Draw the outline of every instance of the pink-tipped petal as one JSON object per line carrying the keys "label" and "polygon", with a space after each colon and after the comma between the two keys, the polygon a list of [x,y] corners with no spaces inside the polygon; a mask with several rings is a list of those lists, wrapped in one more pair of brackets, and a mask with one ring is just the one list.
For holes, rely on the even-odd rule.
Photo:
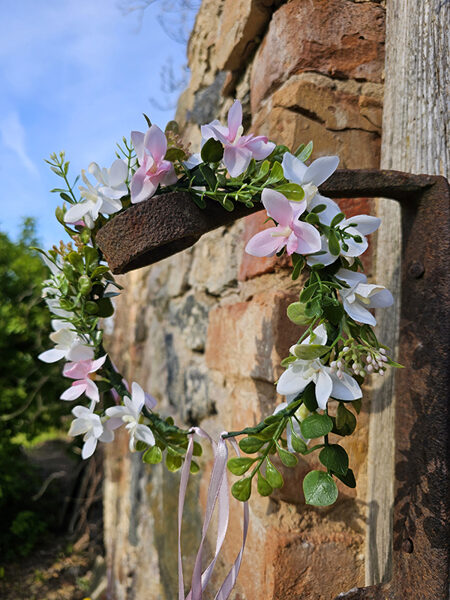
{"label": "pink-tipped petal", "polygon": [[304,175],[304,181],[313,183],[315,186],[319,186],[331,176],[337,168],[340,159],[336,156],[325,156],[317,159],[308,167]]}
{"label": "pink-tipped petal", "polygon": [[92,361],[88,360],[84,360],[86,361],[71,362],[64,365],[63,372],[63,376],[73,379],[85,379],[90,371]]}
{"label": "pink-tipped petal", "polygon": [[296,252],[300,254],[311,254],[321,250],[321,241],[319,232],[313,225],[301,221],[293,222],[293,228],[298,240],[298,244]]}
{"label": "pink-tipped petal", "polygon": [[144,177],[142,180],[140,176],[135,180],[136,174],[142,169],[138,169],[132,179],[130,188],[131,190],[131,203],[138,203],[150,198],[155,193],[157,188],[157,184],[153,183],[150,179]]}
{"label": "pink-tipped petal", "polygon": [[270,228],[258,233],[250,239],[246,246],[245,250],[248,254],[259,257],[272,256],[279,250],[282,248],[286,240],[282,237],[278,236],[275,237],[270,234],[276,232],[279,228]]}
{"label": "pink-tipped petal", "polygon": [[232,177],[236,177],[245,172],[251,160],[252,156],[250,151],[244,148],[237,146],[225,146],[223,161],[229,173]]}
{"label": "pink-tipped petal", "polygon": [[249,141],[245,143],[245,147],[251,151],[252,155],[255,160],[262,160],[269,156],[273,151],[276,145],[272,142],[268,142],[266,136],[258,136],[256,137],[252,137]]}
{"label": "pink-tipped petal", "polygon": [[90,373],[97,371],[104,363],[107,357],[107,355],[104,355],[104,356],[97,359],[93,361],[92,362],[89,372]]}
{"label": "pink-tipped petal", "polygon": [[242,124],[242,108],[241,103],[237,100],[235,100],[228,113],[228,131],[229,129],[228,140],[232,143],[235,139],[239,128]]}
{"label": "pink-tipped petal", "polygon": [[290,226],[293,216],[293,211],[289,202],[283,194],[271,189],[265,188],[262,193],[261,200],[269,216],[275,220],[280,226],[285,227]]}
{"label": "pink-tipped petal", "polygon": [[164,157],[167,150],[167,141],[166,136],[162,130],[156,125],[152,125],[146,133],[145,135],[144,144],[145,150],[150,152],[155,162],[160,162]]}

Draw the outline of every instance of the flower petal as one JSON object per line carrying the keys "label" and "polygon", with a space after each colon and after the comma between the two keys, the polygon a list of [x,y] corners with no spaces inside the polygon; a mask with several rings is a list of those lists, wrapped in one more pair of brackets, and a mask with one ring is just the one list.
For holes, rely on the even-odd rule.
{"label": "flower petal", "polygon": [[[336,278],[350,285],[350,289],[354,288],[357,284],[364,283],[367,281],[367,277],[363,273],[351,271],[347,269],[342,268],[337,271],[335,275]],[[344,295],[350,291],[349,289],[345,289],[340,292]]]}
{"label": "flower petal", "polygon": [[324,204],[326,207],[322,212],[318,213],[317,212],[320,222],[325,225],[330,226],[332,220],[335,216],[341,212],[339,207],[337,203],[330,199],[320,194],[316,194],[313,199],[309,202],[308,207],[309,211],[310,211],[319,205]]}
{"label": "flower petal", "polygon": [[151,446],[155,445],[155,439],[153,434],[149,427],[142,424],[138,424],[135,429],[135,438]]}
{"label": "flower petal", "polygon": [[365,308],[364,308],[362,304],[357,301],[350,303],[344,297],[343,305],[345,310],[350,317],[359,323],[363,323],[368,324],[374,326],[376,325],[376,320],[374,316]]}
{"label": "flower petal", "polygon": [[331,394],[332,388],[332,381],[330,377],[325,370],[321,370],[318,375],[316,383],[315,392],[317,403],[320,409],[325,410],[327,405],[328,400]]}
{"label": "flower petal", "polygon": [[273,142],[269,142],[265,136],[250,136],[249,140],[245,142],[245,147],[251,151],[252,155],[255,160],[263,160],[273,152],[275,145]]}
{"label": "flower petal", "polygon": [[133,177],[130,184],[131,198],[131,203],[138,203],[143,201],[153,196],[157,188],[157,184],[153,183],[150,179],[146,177],[145,169],[141,166],[136,172]]}
{"label": "flower petal", "polygon": [[92,202],[88,201],[84,201],[75,204],[70,207],[64,216],[64,221],[70,224],[75,223],[84,217],[91,207]]}
{"label": "flower petal", "polygon": [[267,214],[283,227],[288,227],[291,223],[293,212],[292,208],[286,197],[281,193],[271,189],[265,188],[261,195],[261,200],[267,212]]}
{"label": "flower petal", "polygon": [[81,418],[77,418],[72,421],[68,434],[69,435],[74,437],[78,435],[86,433],[90,428],[90,423],[85,419]]}
{"label": "flower petal", "polygon": [[54,349],[50,349],[38,355],[38,358],[42,361],[46,363],[51,363],[55,362],[59,360],[65,356],[65,352],[64,350]]}
{"label": "flower petal", "polygon": [[295,183],[302,184],[304,179],[303,179],[307,169],[306,165],[299,159],[290,153],[287,152],[283,155],[282,166],[285,178],[289,181]]}
{"label": "flower petal", "polygon": [[107,429],[105,428],[102,433],[98,439],[103,442],[105,443],[112,442],[114,439],[114,433],[111,429]]}
{"label": "flower petal", "polygon": [[331,394],[332,397],[339,400],[352,401],[362,397],[362,392],[360,387],[356,380],[346,373],[342,373],[342,380],[326,366],[326,369],[332,381],[333,386]]}
{"label": "flower petal", "polygon": [[89,458],[94,452],[96,448],[97,444],[97,438],[92,434],[91,433],[86,439],[82,449],[82,458],[85,459]]}
{"label": "flower petal", "polygon": [[89,373],[92,373],[98,370],[104,364],[107,357],[107,355],[105,355],[93,361],[92,362],[90,368]]}
{"label": "flower petal", "polygon": [[86,381],[76,381],[66,390],[61,394],[60,399],[67,401],[73,401],[79,397],[85,392],[86,388]]}
{"label": "flower petal", "polygon": [[251,160],[252,156],[251,152],[245,148],[237,146],[231,146],[229,145],[225,147],[223,161],[231,177],[236,177],[245,172]]}
{"label": "flower petal", "polygon": [[144,140],[144,144],[145,150],[149,151],[154,160],[159,163],[164,157],[167,150],[167,140],[166,136],[162,130],[156,125],[152,125],[146,133]]}
{"label": "flower petal", "polygon": [[79,343],[73,345],[67,354],[66,358],[71,361],[76,362],[88,360],[92,359],[94,355],[94,349],[86,345]]}
{"label": "flower petal", "polygon": [[140,165],[143,161],[144,153],[144,140],[145,136],[143,132],[133,131],[131,133],[131,140],[136,153]]}
{"label": "flower petal", "polygon": [[145,403],[145,394],[143,390],[139,384],[133,381],[131,389],[132,401],[134,410],[136,410],[136,414],[139,415]]}
{"label": "flower petal", "polygon": [[296,252],[300,254],[311,254],[320,251],[322,245],[319,232],[313,225],[300,221],[293,222],[293,228],[298,239],[298,243]]}
{"label": "flower petal", "polygon": [[228,131],[229,129],[228,140],[232,143],[235,139],[239,128],[242,124],[242,108],[241,104],[239,100],[235,100],[228,113]]}
{"label": "flower petal", "polygon": [[271,234],[279,229],[275,227],[271,227],[258,233],[250,239],[245,248],[245,251],[250,255],[259,257],[272,256],[285,244],[285,238],[279,236],[274,238]]}
{"label": "flower petal", "polygon": [[352,229],[356,229],[359,234],[364,235],[368,235],[372,233],[377,230],[381,223],[381,219],[373,216],[367,215],[357,215],[343,220],[339,226],[342,228],[351,224],[356,224],[356,228],[350,228],[350,232]]}
{"label": "flower petal", "polygon": [[339,158],[336,156],[325,156],[317,159],[307,168],[303,178],[304,182],[310,182],[318,187],[331,176],[332,173],[336,170],[339,163]]}
{"label": "flower petal", "polygon": [[390,291],[386,289],[384,289],[371,296],[370,301],[370,308],[382,308],[390,306],[394,303],[394,299]]}
{"label": "flower petal", "polygon": [[99,402],[99,392],[97,386],[94,381],[89,378],[85,380],[86,384],[86,388],[85,393],[88,398],[95,402]]}
{"label": "flower petal", "polygon": [[307,258],[307,264],[310,266],[317,264],[323,264],[325,267],[335,262],[339,257],[332,255],[329,251],[328,242],[325,236],[321,236],[321,251],[323,254],[316,255],[310,254]]}
{"label": "flower petal", "polygon": [[296,361],[290,365],[282,375],[278,381],[277,388],[277,392],[282,395],[297,394],[303,391],[311,379],[310,377],[306,378],[303,376],[304,368],[303,361]]}
{"label": "flower petal", "polygon": [[109,179],[108,183],[110,187],[118,187],[126,181],[128,173],[128,169],[126,163],[121,159],[116,159],[112,164],[110,168],[108,173]]}

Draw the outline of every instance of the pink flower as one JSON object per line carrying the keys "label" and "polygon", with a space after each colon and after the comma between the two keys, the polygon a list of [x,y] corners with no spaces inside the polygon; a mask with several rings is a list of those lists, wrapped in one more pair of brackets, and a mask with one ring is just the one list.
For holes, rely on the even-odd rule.
{"label": "pink flower", "polygon": [[137,203],[149,198],[154,194],[159,184],[168,185],[175,183],[177,179],[173,165],[170,161],[164,159],[167,149],[167,140],[165,135],[158,126],[152,125],[145,134],[134,131],[130,134],[140,166],[133,176],[130,185],[132,203]]}
{"label": "pink flower", "polygon": [[223,161],[228,171],[232,177],[236,177],[244,172],[247,168],[252,158],[256,160],[262,160],[269,156],[275,147],[274,143],[268,141],[267,136],[253,136],[252,134],[243,136],[242,115],[242,107],[240,101],[236,100],[228,112],[228,127],[223,126],[219,121],[215,120],[208,124],[201,127],[201,131],[203,140],[207,140],[213,138],[224,144],[224,154]]}
{"label": "pink flower", "polygon": [[285,246],[289,256],[295,252],[301,254],[309,254],[319,251],[321,247],[320,233],[310,224],[300,221],[299,218],[306,208],[306,202],[297,203],[299,207],[295,209],[286,197],[277,191],[265,188],[262,193],[262,202],[267,211],[268,216],[273,218],[279,225],[272,227],[258,233],[249,240],[245,251],[251,255],[260,257],[267,256],[272,256]]}
{"label": "pink flower", "polygon": [[63,400],[72,401],[85,393],[88,398],[95,402],[99,402],[99,394],[98,389],[94,381],[90,379],[89,374],[93,373],[99,369],[104,363],[106,359],[106,355],[96,360],[86,360],[68,363],[64,366],[63,375],[69,378],[77,380],[59,397]]}

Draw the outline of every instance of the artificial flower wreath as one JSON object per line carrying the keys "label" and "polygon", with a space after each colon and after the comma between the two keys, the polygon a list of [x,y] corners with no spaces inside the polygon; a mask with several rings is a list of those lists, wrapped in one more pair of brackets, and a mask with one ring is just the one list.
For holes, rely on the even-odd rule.
{"label": "artificial flower wreath", "polygon": [[[73,241],[42,253],[52,275],[43,285],[43,296],[54,318],[50,337],[55,346],[38,357],[47,363],[64,359],[63,376],[74,380],[60,399],[71,402],[84,397],[85,402],[72,408],[74,418],[68,434],[83,436],[82,458],[90,458],[99,442],[113,442],[115,429],[124,425],[129,434],[129,450],[142,452],[143,462],[154,464],[163,460],[171,472],[183,468],[180,496],[181,510],[189,473],[200,469],[191,457],[201,455],[201,444],[192,440],[196,433],[212,442],[216,460],[210,486],[211,498],[226,486],[226,440],[231,440],[238,456],[227,461],[229,471],[240,477],[231,488],[233,496],[244,503],[251,497],[253,479],[260,495],[267,496],[283,485],[283,478],[273,458],[276,454],[283,465],[293,467],[297,462],[297,455],[318,451],[323,470],[311,470],[302,481],[306,503],[324,507],[337,501],[336,478],[351,488],[356,485],[345,448],[329,440],[329,434],[346,437],[354,432],[362,398],[361,384],[369,373],[383,375],[388,365],[397,366],[387,355],[387,348],[379,343],[372,327],[377,323],[369,309],[389,306],[394,302],[391,293],[381,285],[368,284],[359,258],[369,246],[366,237],[379,227],[381,219],[363,214],[347,219],[335,202],[319,194],[318,187],[338,168],[338,157],[320,157],[307,166],[313,144],[302,145],[293,153],[263,136],[243,135],[241,104],[236,100],[229,111],[227,127],[216,120],[202,127],[202,150],[197,154],[190,153],[179,136],[177,123],[171,121],[164,132],[148,121],[147,133],[131,132],[131,140],[118,145],[117,159],[108,170],[92,162],[87,169],[95,183],[82,170],[79,199],[68,179],[68,164],[63,153],[51,155],[48,165],[66,184],[52,191],[59,193],[64,203],[55,214]],[[249,207],[261,201],[273,226],[256,234],[246,245],[247,253],[258,257],[288,254],[292,260],[294,281],[305,268],[309,273],[298,300],[288,307],[287,313],[294,326],[301,328],[300,337],[281,364],[286,368],[276,384],[278,393],[287,399],[260,423],[235,432],[224,432],[216,443],[200,428],[184,429],[155,412],[156,401],[135,382],[129,385],[115,367],[104,349],[101,319],[114,314],[113,299],[121,289],[115,281],[95,241],[98,230],[116,214],[127,209],[131,204],[149,200],[154,195],[176,191],[188,192],[196,204],[207,211],[207,199],[215,200],[230,212],[239,201]],[[221,593],[226,598],[235,581],[236,573],[225,582]],[[207,576],[196,575],[191,588],[203,589]],[[234,438],[239,438],[239,448],[247,456],[241,456]],[[180,598],[184,597],[181,571]]]}

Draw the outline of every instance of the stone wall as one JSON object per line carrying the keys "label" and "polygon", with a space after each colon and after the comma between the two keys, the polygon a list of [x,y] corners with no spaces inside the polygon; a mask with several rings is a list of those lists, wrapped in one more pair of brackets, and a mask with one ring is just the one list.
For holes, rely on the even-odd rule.
{"label": "stone wall", "polygon": [[[157,398],[161,412],[173,414],[179,423],[199,424],[213,434],[255,423],[279,403],[273,383],[281,373],[279,363],[299,334],[286,318],[286,306],[298,297],[299,283],[290,281],[287,263],[271,258],[257,259],[244,254],[245,242],[263,226],[264,215],[258,214],[206,235],[193,247],[152,267],[125,276],[126,291],[120,296],[110,347],[113,357],[129,378],[137,381]],[[383,2],[343,0],[203,0],[188,49],[192,80],[180,99],[177,117],[195,148],[200,140],[199,125],[215,118],[223,119],[236,96],[243,103],[246,129],[292,147],[312,139],[315,145],[313,157],[337,152],[343,168],[379,167],[384,59],[384,9]],[[269,499],[252,496],[250,533],[238,583],[231,597],[235,600],[328,600],[364,582],[368,405],[367,401],[354,436],[344,441],[358,482],[357,490],[341,489],[338,503],[327,509],[306,507],[301,490],[302,476],[318,462],[313,456],[301,458],[296,469],[285,471],[285,487]],[[125,436],[107,448],[105,494],[106,543],[111,595],[118,600],[173,600],[177,595],[176,554],[176,509],[179,475],[141,464],[139,455],[129,455]],[[200,474],[191,478],[183,537],[186,566],[189,575],[196,550],[212,458],[205,453]],[[233,499],[230,534],[216,572],[216,580],[227,571],[240,544],[241,511]],[[342,200],[341,206],[348,215],[371,211],[371,200]],[[371,274],[370,255],[365,264]]]}

